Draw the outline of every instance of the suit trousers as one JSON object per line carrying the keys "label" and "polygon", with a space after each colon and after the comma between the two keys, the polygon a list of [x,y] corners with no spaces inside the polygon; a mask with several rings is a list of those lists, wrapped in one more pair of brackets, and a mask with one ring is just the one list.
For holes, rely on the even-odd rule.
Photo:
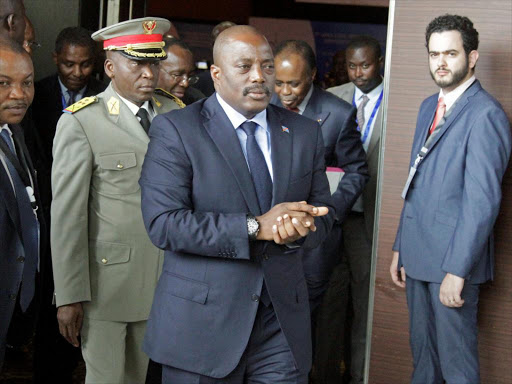
{"label": "suit trousers", "polygon": [[132,322],[120,322],[106,321],[84,318],[81,335],[83,357],[86,364],[86,384],[139,384],[145,382],[149,359],[142,350],[142,343],[146,326],[146,321]]}
{"label": "suit trousers", "polygon": [[349,349],[344,346],[344,335],[347,324],[347,314],[350,310],[349,305],[351,301],[353,315],[350,330],[350,365],[351,383],[363,383],[366,347],[366,339],[371,262],[372,240],[368,235],[363,214],[352,212],[345,219],[342,224],[341,262],[335,269],[331,276],[328,289],[318,312],[316,329],[317,345],[315,360],[315,366],[316,382],[322,383],[331,380],[341,372],[343,351]]}
{"label": "suit trousers", "polygon": [[479,285],[465,284],[462,293],[464,304],[461,308],[452,308],[444,306],[439,299],[440,284],[427,282],[414,279],[407,276],[406,283],[407,302],[409,310],[410,332],[410,343],[413,357],[414,369],[411,384],[442,384],[444,379],[447,384],[480,384],[477,336],[477,313],[479,290]]}
{"label": "suit trousers", "polygon": [[163,365],[162,374],[162,384],[281,384],[307,384],[308,378],[307,374],[298,372],[295,361],[282,330],[272,305],[266,306],[260,301],[256,317],[248,344],[237,367],[227,376],[223,378],[214,378],[178,369],[167,365]]}

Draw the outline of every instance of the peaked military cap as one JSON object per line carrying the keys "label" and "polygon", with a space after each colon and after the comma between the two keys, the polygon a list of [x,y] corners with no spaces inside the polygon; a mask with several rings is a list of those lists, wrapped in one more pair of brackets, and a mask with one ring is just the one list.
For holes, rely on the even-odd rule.
{"label": "peaked military cap", "polygon": [[92,39],[96,41],[102,41],[104,50],[109,51],[118,51],[128,58],[138,60],[162,60],[166,58],[166,53],[163,48],[165,44],[162,40],[165,32],[169,30],[171,23],[166,19],[154,17],[145,17],[121,22],[104,28],[92,34]]}

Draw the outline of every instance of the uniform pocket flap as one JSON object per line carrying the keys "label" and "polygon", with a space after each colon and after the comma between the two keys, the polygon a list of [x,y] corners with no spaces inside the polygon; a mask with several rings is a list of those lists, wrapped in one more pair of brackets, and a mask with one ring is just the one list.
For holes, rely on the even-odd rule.
{"label": "uniform pocket flap", "polygon": [[127,263],[130,259],[130,255],[131,247],[125,244],[94,241],[96,242],[91,242],[91,249],[95,254],[95,258],[98,263],[106,266],[114,264]]}
{"label": "uniform pocket flap", "polygon": [[98,161],[101,168],[105,170],[115,170],[120,171],[131,168],[135,167],[137,163],[135,153],[114,153],[110,154],[106,154],[100,155]]}
{"label": "uniform pocket flap", "polygon": [[174,296],[201,304],[205,304],[208,296],[209,289],[208,285],[197,281],[192,280],[176,275],[172,274],[168,272],[164,272],[165,276],[164,285],[165,283],[165,290]]}

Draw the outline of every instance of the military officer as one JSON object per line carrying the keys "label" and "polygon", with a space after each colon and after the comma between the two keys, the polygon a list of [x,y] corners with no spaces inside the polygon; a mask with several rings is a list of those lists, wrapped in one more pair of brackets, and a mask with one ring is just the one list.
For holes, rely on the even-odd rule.
{"label": "military officer", "polygon": [[86,364],[86,383],[142,383],[145,379],[148,361],[141,348],[145,327],[163,260],[163,253],[152,244],[144,228],[141,211],[141,196],[138,182],[149,139],[148,132],[151,120],[158,114],[179,108],[173,100],[153,93],[158,79],[159,61],[166,58],[161,35],[170,28],[170,21],[159,18],[144,18],[126,21],[97,31],[92,36],[95,41],[102,41],[106,54],[104,69],[111,82],[106,90],[96,96],[85,98],[65,109],[58,123],[53,148],[52,187],[53,193],[51,239],[56,301],[60,333],[75,347],[80,347],[78,336],[81,335],[81,350]]}

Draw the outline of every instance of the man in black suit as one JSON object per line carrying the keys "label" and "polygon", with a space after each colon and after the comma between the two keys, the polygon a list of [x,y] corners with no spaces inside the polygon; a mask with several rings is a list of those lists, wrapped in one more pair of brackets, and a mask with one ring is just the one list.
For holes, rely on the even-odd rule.
{"label": "man in black suit", "polygon": [[[33,123],[26,126],[25,137],[36,168],[38,172],[38,180],[41,190],[41,205],[46,218],[50,221],[50,208],[52,196],[50,178],[52,163],[52,148],[57,123],[63,109],[85,97],[95,95],[103,91],[105,86],[92,76],[95,60],[96,47],[87,30],[77,27],[70,27],[62,30],[57,37],[53,56],[58,72],[35,83],[35,96],[32,108]],[[41,263],[45,273],[40,285],[41,297],[41,307],[36,326],[36,332],[34,358],[35,368],[34,377],[37,382],[71,382],[73,373],[81,354],[63,339],[59,333],[56,315],[56,309],[52,302],[54,287],[51,260],[51,252],[48,240],[46,249],[42,249]]]}
{"label": "man in black suit", "polygon": [[312,48],[304,41],[288,40],[281,43],[276,49],[275,63],[276,73],[275,93],[272,103],[286,108],[318,122],[321,127],[325,149],[325,158],[327,167],[333,167],[332,171],[343,170],[344,174],[339,183],[331,188],[337,219],[332,231],[323,246],[313,251],[315,257],[311,254],[305,255],[305,271],[307,275],[310,290],[312,310],[315,309],[325,288],[330,273],[339,256],[339,248],[341,244],[341,224],[360,194],[368,179],[368,171],[363,147],[356,127],[355,118],[356,110],[350,104],[312,84],[316,75],[316,60]]}
{"label": "man in black suit", "polygon": [[36,177],[28,151],[24,143],[22,130],[19,125],[32,101],[34,94],[33,78],[34,72],[30,57],[20,45],[13,41],[0,38],[0,206],[0,371],[2,367],[6,344],[6,337],[13,312],[17,306],[22,313],[27,310],[35,295],[35,283],[39,260],[39,244],[45,229],[41,211],[37,209],[38,201]]}

